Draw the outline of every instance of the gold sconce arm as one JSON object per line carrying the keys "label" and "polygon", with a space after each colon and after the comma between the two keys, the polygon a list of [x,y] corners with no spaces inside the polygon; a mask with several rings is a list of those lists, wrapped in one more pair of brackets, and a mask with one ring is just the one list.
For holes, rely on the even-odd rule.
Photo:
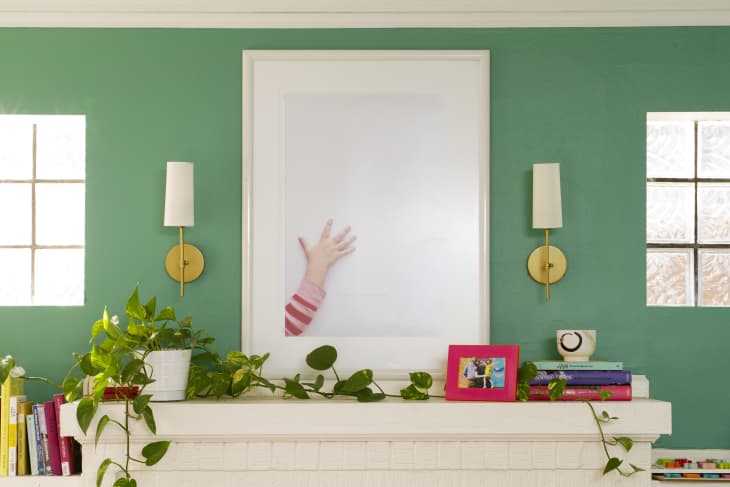
{"label": "gold sconce arm", "polygon": [[545,245],[535,248],[528,258],[527,266],[529,275],[537,282],[545,285],[545,298],[548,302],[550,298],[550,284],[557,282],[564,276],[567,270],[567,260],[564,253],[560,249],[549,244],[549,229],[545,228]]}
{"label": "gold sconce arm", "polygon": [[172,279],[180,282],[180,296],[184,296],[184,283],[192,281],[196,279],[202,274],[204,267],[204,259],[201,251],[193,245],[184,243],[184,236],[183,231],[184,227],[179,226],[179,244],[174,247],[168,252],[165,262],[166,271]]}

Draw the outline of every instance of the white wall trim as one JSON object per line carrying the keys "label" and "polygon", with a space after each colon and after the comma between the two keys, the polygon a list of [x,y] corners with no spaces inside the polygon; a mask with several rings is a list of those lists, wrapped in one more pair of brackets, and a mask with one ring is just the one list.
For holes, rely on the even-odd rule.
{"label": "white wall trim", "polygon": [[601,27],[624,26],[697,26],[730,25],[730,4],[725,0],[602,0],[590,2],[578,0],[438,0],[306,0],[225,0],[118,0],[102,2],[95,0],[0,0],[0,27],[97,27],[226,28],[351,28],[434,27]]}

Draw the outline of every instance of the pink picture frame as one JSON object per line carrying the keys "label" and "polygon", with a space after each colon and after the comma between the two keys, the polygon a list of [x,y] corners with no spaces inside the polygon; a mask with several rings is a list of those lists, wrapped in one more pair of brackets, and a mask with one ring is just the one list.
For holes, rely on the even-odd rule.
{"label": "pink picture frame", "polygon": [[517,373],[519,365],[519,345],[449,345],[446,384],[446,400],[500,401],[516,401]]}

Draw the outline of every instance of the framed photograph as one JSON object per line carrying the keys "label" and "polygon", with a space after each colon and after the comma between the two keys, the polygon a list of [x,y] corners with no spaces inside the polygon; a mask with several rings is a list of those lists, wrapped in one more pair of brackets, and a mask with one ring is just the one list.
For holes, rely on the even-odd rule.
{"label": "framed photograph", "polygon": [[488,249],[489,51],[243,51],[243,198],[242,346],[245,353],[271,353],[266,373],[292,374],[306,369],[305,354],[324,343],[335,346],[339,353],[338,373],[373,368],[377,377],[398,376],[413,370],[425,370],[443,378],[448,343],[489,343],[489,286]]}
{"label": "framed photograph", "polygon": [[450,345],[448,351],[448,365],[446,381],[446,400],[501,401],[516,401],[517,373],[519,365],[519,345]]}

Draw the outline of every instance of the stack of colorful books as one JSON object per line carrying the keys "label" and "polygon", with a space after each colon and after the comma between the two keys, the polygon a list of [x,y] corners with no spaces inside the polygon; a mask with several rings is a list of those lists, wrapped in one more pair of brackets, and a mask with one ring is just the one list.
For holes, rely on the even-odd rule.
{"label": "stack of colorful books", "polygon": [[[551,380],[557,378],[566,380],[566,387],[562,396],[559,400],[594,400],[627,401],[632,400],[632,371],[624,370],[622,362],[600,361],[572,362],[545,360],[533,362],[538,370],[538,374],[530,383],[530,400],[545,400],[549,399],[548,385]],[[604,393],[604,397],[600,394],[604,390],[611,395]]]}

